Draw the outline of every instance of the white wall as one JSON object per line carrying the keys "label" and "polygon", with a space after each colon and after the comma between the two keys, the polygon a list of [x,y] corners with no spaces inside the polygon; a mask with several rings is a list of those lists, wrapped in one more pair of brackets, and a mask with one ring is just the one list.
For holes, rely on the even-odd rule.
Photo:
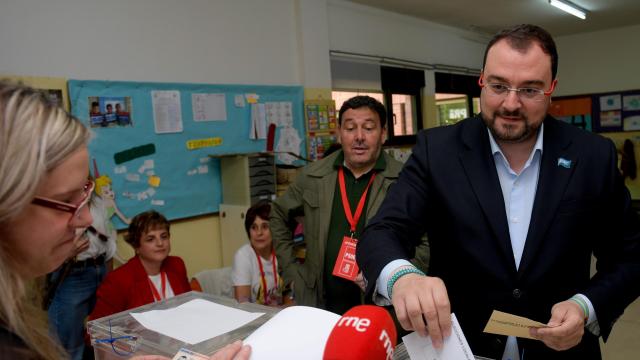
{"label": "white wall", "polygon": [[215,0],[55,0],[3,0],[0,9],[0,73],[18,75],[46,76],[84,79],[251,84],[301,84],[299,65],[294,0]]}
{"label": "white wall", "polygon": [[[482,65],[482,56],[489,37],[467,32],[414,18],[339,0],[328,0],[329,49],[378,56],[394,57],[408,60],[435,64],[435,63],[480,69]],[[559,54],[559,82],[555,94],[559,96],[636,89],[640,89],[640,25],[556,38]],[[434,81],[427,71],[427,87]],[[343,86],[348,79],[340,79]]]}
{"label": "white wall", "polygon": [[625,90],[640,89],[640,25],[577,35],[559,37],[556,40],[559,54],[558,87],[555,95],[571,95]]}
{"label": "white wall", "polygon": [[487,39],[476,34],[448,27],[411,17],[393,13],[339,0],[328,0],[329,41],[330,49],[379,56],[393,57],[402,59],[427,63],[460,66],[479,69],[482,63],[482,56]]}
{"label": "white wall", "polygon": [[298,45],[300,76],[301,82],[308,88],[331,88],[331,84],[328,31],[327,14],[327,5],[326,0],[296,0],[295,4],[297,24],[296,31],[298,34]]}
{"label": "white wall", "polygon": [[[328,49],[474,68],[480,68],[482,55],[487,39],[474,34],[421,20],[339,0],[119,0],[2,0],[0,11],[0,73],[7,74],[61,77],[83,79],[254,84],[300,84],[313,87],[329,87]],[[590,93],[640,88],[637,63],[640,56],[640,25],[592,33],[557,38],[560,55],[558,95]]]}

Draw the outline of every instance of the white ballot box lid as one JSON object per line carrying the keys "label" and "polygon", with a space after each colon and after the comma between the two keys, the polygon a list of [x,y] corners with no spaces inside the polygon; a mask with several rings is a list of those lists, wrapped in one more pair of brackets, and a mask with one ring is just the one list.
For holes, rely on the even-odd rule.
{"label": "white ballot box lid", "polygon": [[[194,352],[206,355],[210,355],[225,345],[246,337],[267,321],[279,310],[275,308],[251,303],[239,303],[234,299],[193,291],[161,301],[149,304],[88,322],[87,329],[90,336],[96,360],[115,359],[121,359],[136,355],[160,355],[172,358],[182,347]],[[146,328],[130,314],[154,310],[165,310],[172,309],[196,299],[206,300],[219,305],[252,313],[265,313],[263,315],[245,325],[207,340],[194,344],[190,344]],[[181,326],[190,327],[189,322]]]}

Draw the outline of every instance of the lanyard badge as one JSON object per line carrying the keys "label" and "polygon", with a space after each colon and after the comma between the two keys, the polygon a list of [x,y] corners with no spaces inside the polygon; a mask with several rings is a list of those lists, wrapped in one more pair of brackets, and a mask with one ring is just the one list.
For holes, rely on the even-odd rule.
{"label": "lanyard badge", "polygon": [[161,272],[160,274],[161,278],[161,294],[158,290],[152,281],[147,277],[149,284],[151,288],[152,294],[155,302],[160,301],[164,299],[166,299],[167,295],[166,294],[166,288],[167,276],[165,272]]}
{"label": "lanyard badge", "polygon": [[368,191],[376,175],[374,172],[358,203],[355,214],[351,212],[349,201],[347,196],[343,168],[341,167],[338,172],[339,183],[345,215],[350,226],[350,236],[344,236],[332,274],[335,276],[354,281],[359,271],[356,261],[355,255],[356,247],[358,241],[354,236],[358,222],[362,214]]}
{"label": "lanyard badge", "polygon": [[[266,277],[261,259],[256,250],[254,248],[254,252],[256,255],[258,264],[261,277],[261,282],[263,291],[264,301],[264,305],[271,305],[272,301],[269,290],[267,284]],[[279,285],[278,281],[277,262],[274,250],[272,248],[271,257],[272,267],[275,287],[274,290],[277,290]],[[276,300],[276,306],[277,304],[277,298]]]}

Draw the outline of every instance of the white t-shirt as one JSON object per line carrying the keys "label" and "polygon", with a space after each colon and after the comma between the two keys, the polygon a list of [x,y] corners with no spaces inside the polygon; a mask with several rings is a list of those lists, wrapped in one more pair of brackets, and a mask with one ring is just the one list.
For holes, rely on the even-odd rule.
{"label": "white t-shirt", "polygon": [[[163,273],[160,273],[156,275],[148,275],[149,278],[162,298],[163,294],[162,296],[161,274]],[[173,291],[167,276],[165,287],[165,289],[166,299],[174,297],[175,295]]]}
{"label": "white t-shirt", "polygon": [[[232,270],[232,282],[234,286],[245,286],[249,285],[251,288],[251,296],[250,301],[255,303],[264,304],[263,288],[257,256],[250,244],[246,244],[239,249],[235,255]],[[269,260],[261,258],[262,265],[264,270],[270,304],[282,304],[282,286],[283,282],[282,278],[278,275],[278,283],[276,287],[273,271],[273,265],[270,257]],[[277,270],[277,262],[276,264],[276,272]]]}

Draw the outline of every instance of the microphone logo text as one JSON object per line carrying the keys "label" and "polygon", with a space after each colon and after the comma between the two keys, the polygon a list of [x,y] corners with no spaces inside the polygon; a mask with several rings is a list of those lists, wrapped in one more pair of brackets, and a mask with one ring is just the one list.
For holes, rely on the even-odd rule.
{"label": "microphone logo text", "polygon": [[356,331],[361,332],[365,332],[371,323],[370,319],[366,318],[361,318],[351,316],[353,317],[342,317],[338,322],[337,326],[345,326],[349,327],[349,326],[353,327]]}

